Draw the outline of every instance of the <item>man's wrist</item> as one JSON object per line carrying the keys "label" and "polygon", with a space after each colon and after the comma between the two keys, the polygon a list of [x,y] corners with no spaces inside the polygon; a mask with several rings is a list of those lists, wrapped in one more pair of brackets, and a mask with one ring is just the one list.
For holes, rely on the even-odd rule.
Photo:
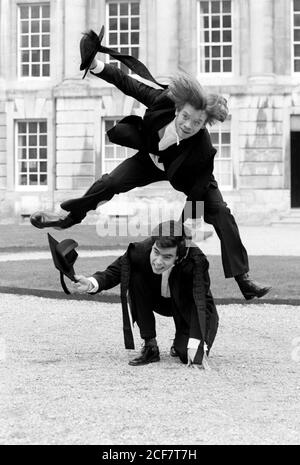
{"label": "man's wrist", "polygon": [[93,277],[88,277],[90,278],[86,278],[90,281],[88,291],[87,289],[87,293],[91,293],[92,294],[97,292],[99,288],[99,286],[97,280]]}

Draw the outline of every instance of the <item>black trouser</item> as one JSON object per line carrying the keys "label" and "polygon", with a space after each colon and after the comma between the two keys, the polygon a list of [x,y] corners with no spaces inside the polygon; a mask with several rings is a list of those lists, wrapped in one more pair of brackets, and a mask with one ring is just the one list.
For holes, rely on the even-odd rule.
{"label": "black trouser", "polygon": [[[138,152],[137,154],[127,159],[119,165],[109,174],[105,174],[90,187],[83,197],[66,201],[61,204],[62,208],[70,212],[75,221],[79,222],[85,217],[87,212],[97,208],[98,203],[110,200],[116,194],[129,191],[136,187],[144,186],[159,181],[167,180],[166,173],[158,169],[154,164],[147,153]],[[248,258],[246,250],[241,241],[237,225],[218,188],[214,185],[210,185],[203,195],[203,191],[199,194],[199,198],[193,198],[192,201],[204,201],[204,220],[208,223],[213,225],[221,243],[222,260],[225,277],[229,278],[249,271]]]}
{"label": "black trouser", "polygon": [[[168,317],[172,317],[175,325],[175,331],[174,346],[182,362],[187,364],[187,349],[188,341],[190,336],[201,339],[199,324],[195,319],[190,317],[192,312],[197,312],[194,301],[193,303],[191,298],[188,306],[186,304],[184,308],[180,308],[173,298],[165,298],[161,296],[161,275],[154,275],[144,274],[139,270],[132,269],[130,279],[130,300],[133,317],[139,327],[141,339],[156,338],[156,328],[155,313]],[[210,349],[213,343],[218,327],[218,316],[211,293],[208,291],[208,299],[209,315],[207,319],[207,330],[206,339]],[[203,354],[203,350],[199,348],[200,351],[198,355],[201,361]],[[192,320],[195,327],[189,328]]]}

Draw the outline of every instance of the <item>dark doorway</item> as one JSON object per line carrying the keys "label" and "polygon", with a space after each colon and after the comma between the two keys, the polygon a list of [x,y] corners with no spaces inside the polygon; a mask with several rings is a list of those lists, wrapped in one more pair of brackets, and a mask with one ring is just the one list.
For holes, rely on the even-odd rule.
{"label": "dark doorway", "polygon": [[291,208],[300,208],[300,131],[292,131],[291,134]]}

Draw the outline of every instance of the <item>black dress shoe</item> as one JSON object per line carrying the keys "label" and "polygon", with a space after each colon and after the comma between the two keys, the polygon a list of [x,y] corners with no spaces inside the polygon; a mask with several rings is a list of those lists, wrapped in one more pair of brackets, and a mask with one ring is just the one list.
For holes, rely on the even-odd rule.
{"label": "black dress shoe", "polygon": [[242,293],[246,300],[250,300],[256,297],[258,298],[262,297],[268,293],[271,289],[271,286],[263,286],[255,282],[250,279],[248,273],[244,273],[244,274],[236,276],[235,278],[237,282]]}
{"label": "black dress shoe", "polygon": [[77,222],[69,215],[62,217],[57,214],[39,211],[31,215],[30,220],[31,224],[37,228],[41,229],[49,227],[53,227],[57,229],[65,229],[71,227]]}
{"label": "black dress shoe", "polygon": [[158,346],[144,346],[141,352],[141,355],[135,358],[129,362],[129,365],[134,366],[136,366],[148,364],[154,362],[158,362],[160,359]]}
{"label": "black dress shoe", "polygon": [[170,356],[173,357],[179,357],[179,355],[174,346],[174,344],[173,344],[170,349]]}

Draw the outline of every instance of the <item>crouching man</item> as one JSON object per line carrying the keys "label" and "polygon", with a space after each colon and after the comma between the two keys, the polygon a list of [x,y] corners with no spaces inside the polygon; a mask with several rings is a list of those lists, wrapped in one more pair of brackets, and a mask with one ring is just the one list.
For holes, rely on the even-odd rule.
{"label": "crouching man", "polygon": [[105,271],[97,272],[91,277],[75,276],[77,283],[73,284],[75,293],[95,293],[112,288],[121,283],[121,294],[125,348],[130,349],[134,348],[131,326],[128,313],[127,296],[130,306],[132,321],[137,323],[144,345],[140,355],[129,362],[129,365],[137,366],[159,361],[160,357],[156,339],[156,332],[155,313],[173,318],[175,325],[175,336],[173,345],[170,351],[170,355],[179,357],[181,361],[189,366],[208,368],[207,357],[215,338],[218,326],[218,315],[210,289],[210,280],[208,272],[209,265],[205,256],[197,246],[191,242],[191,238],[180,223],[168,221],[157,226],[152,232],[151,237],[141,242],[130,244],[125,254],[112,263]]}

